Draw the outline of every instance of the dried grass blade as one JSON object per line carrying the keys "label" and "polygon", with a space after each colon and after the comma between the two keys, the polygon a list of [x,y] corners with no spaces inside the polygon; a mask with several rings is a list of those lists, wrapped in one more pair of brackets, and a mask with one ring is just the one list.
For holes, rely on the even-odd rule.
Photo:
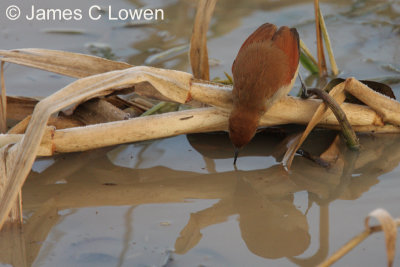
{"label": "dried grass blade", "polygon": [[[174,136],[182,134],[205,132],[220,131],[227,130],[227,122],[228,114],[217,108],[209,107],[153,115],[135,118],[134,119],[91,125],[84,127],[76,127],[65,129],[57,129],[52,136],[43,137],[38,156],[50,156],[56,153],[65,153],[83,151],[114,145]],[[23,136],[22,134],[9,134],[5,135],[0,135],[0,147],[9,144],[15,143],[21,140]]]}
{"label": "dried grass blade", "polygon": [[314,0],[315,19],[316,29],[317,52],[318,58],[319,76],[321,77],[326,75],[327,73],[326,61],[325,60],[323,44],[321,33],[321,26],[319,16],[319,12],[320,7],[319,4],[319,0]]}
{"label": "dried grass blade", "polygon": [[400,125],[400,103],[394,100],[371,89],[367,86],[354,78],[347,79],[348,85],[346,89],[349,93],[373,109],[378,113],[382,115],[384,121],[392,123],[398,126]]}
{"label": "dried grass blade", "polygon": [[319,11],[319,15],[320,23],[322,31],[323,36],[328,54],[330,63],[331,65],[333,75],[335,75],[335,76],[339,74],[339,71],[336,62],[333,52],[330,39],[325,22],[324,18],[320,9],[318,9]]}
{"label": "dried grass blade", "polygon": [[44,49],[22,49],[18,50],[0,50],[0,56],[3,61],[40,69],[76,78],[81,78],[110,71],[126,69],[132,67],[132,65],[126,63],[108,60],[99,57],[69,52]]}
{"label": "dried grass blade", "polygon": [[3,61],[1,61],[0,73],[1,87],[0,107],[0,133],[6,133],[7,131],[7,122],[6,124],[7,116],[7,100],[5,84],[4,73],[4,66],[5,62]]}
{"label": "dried grass blade", "polygon": [[194,24],[193,29],[190,47],[190,60],[193,74],[195,78],[205,80],[209,80],[209,67],[207,45],[207,34],[209,25],[217,0],[200,0],[197,7],[197,11]]}

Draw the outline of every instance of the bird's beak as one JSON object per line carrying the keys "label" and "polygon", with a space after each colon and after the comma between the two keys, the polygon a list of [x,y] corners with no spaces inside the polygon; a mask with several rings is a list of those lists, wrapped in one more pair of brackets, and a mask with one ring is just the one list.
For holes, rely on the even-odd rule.
{"label": "bird's beak", "polygon": [[240,149],[238,147],[234,146],[234,160],[233,165],[236,165],[236,163],[239,152]]}

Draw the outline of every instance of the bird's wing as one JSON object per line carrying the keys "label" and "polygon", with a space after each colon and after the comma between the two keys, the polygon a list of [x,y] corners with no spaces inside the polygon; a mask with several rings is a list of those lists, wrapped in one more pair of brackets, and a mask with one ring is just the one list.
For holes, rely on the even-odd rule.
{"label": "bird's wing", "polygon": [[[281,27],[278,31],[276,25],[268,23],[262,25],[250,35],[242,45],[238,53],[239,54],[244,50],[250,45],[256,43],[261,43],[270,41],[274,44],[287,55],[289,68],[289,73],[287,73],[287,82],[290,82],[297,71],[300,54],[299,43],[299,34],[295,28],[289,28],[286,26]],[[236,60],[235,60],[232,66],[232,72],[234,72]]]}
{"label": "bird's wing", "polygon": [[[273,24],[268,23],[264,23],[266,24],[261,25],[258,29],[251,34],[242,45],[238,53],[239,54],[248,46],[251,44],[261,42],[270,41],[273,37],[277,30],[277,26]],[[234,71],[235,65],[236,60],[235,60],[232,66],[232,72]]]}
{"label": "bird's wing", "polygon": [[290,83],[294,76],[296,72],[298,67],[300,54],[299,45],[299,36],[297,30],[294,28],[290,28],[283,26],[276,32],[272,38],[273,43],[281,50],[287,55],[289,69],[289,73],[287,75],[287,83]]}

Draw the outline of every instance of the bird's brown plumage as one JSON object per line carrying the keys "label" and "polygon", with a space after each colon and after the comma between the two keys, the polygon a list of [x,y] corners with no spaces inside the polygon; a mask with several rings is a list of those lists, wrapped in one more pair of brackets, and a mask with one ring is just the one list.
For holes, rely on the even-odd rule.
{"label": "bird's brown plumage", "polygon": [[240,148],[247,144],[253,137],[257,129],[260,117],[279,99],[288,93],[297,71],[299,59],[299,37],[296,29],[283,26],[278,31],[276,26],[272,24],[266,23],[261,26],[247,38],[240,49],[232,66],[232,71],[234,80],[233,97],[233,102],[234,106],[229,119],[229,133],[232,142],[236,148]]}

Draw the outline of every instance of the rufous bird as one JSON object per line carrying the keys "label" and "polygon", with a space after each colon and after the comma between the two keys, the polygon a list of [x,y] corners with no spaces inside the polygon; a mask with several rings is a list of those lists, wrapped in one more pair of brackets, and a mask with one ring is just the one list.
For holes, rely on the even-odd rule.
{"label": "rufous bird", "polygon": [[297,76],[299,61],[299,36],[296,29],[284,26],[278,29],[274,24],[267,23],[262,25],[248,37],[241,47],[232,66],[233,79],[234,83],[232,94],[233,94],[233,107],[229,119],[229,135],[235,149],[234,158],[234,164],[236,164],[237,157],[240,149],[250,142],[257,130],[261,116],[275,103],[289,93]]}

